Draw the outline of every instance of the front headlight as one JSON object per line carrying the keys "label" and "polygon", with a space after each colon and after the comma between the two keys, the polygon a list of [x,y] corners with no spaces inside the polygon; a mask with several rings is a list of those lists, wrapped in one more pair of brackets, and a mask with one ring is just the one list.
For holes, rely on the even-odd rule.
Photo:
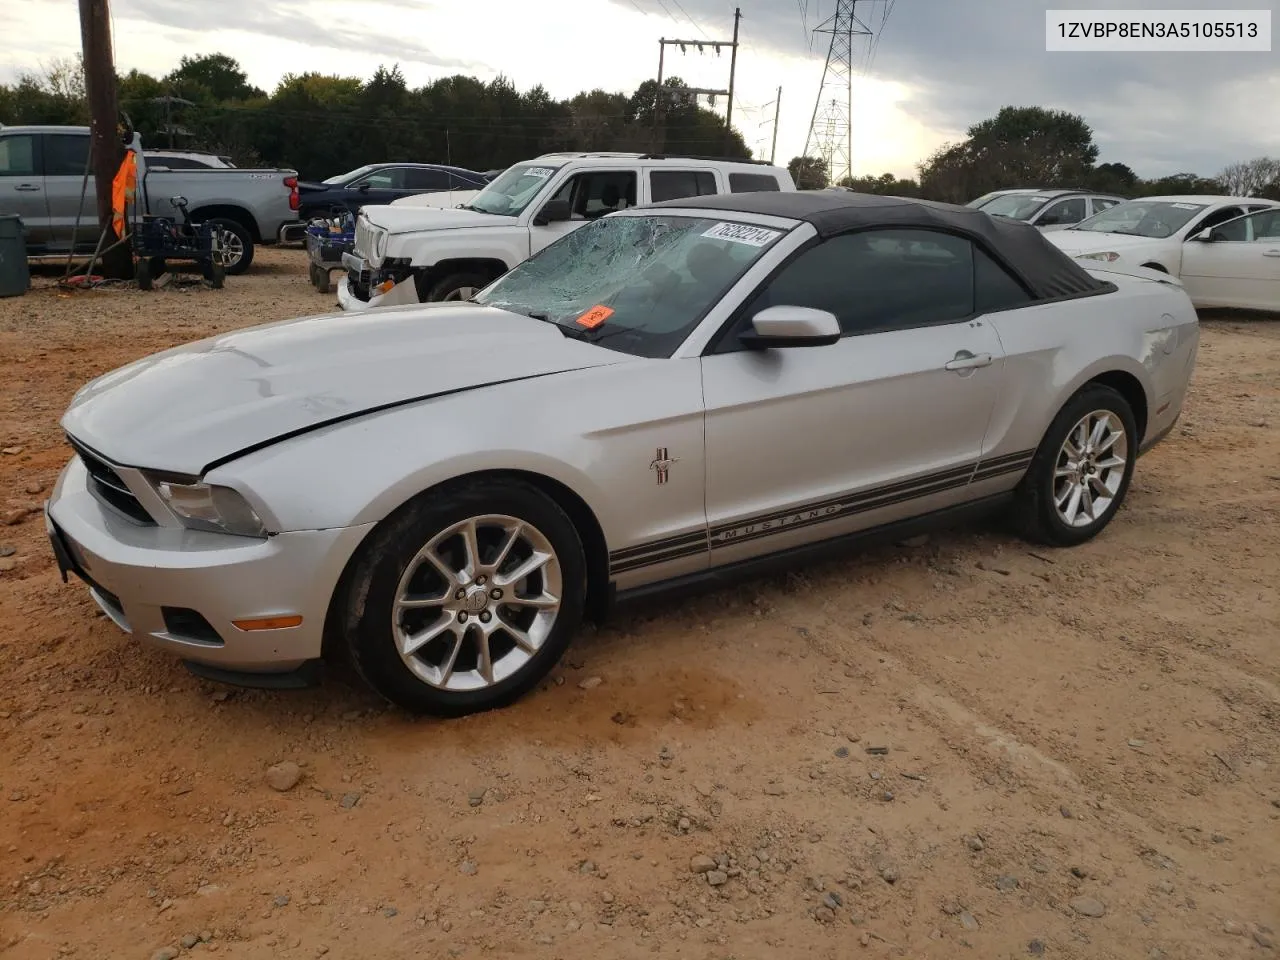
{"label": "front headlight", "polygon": [[1076,259],[1085,259],[1096,260],[1106,262],[1114,262],[1120,258],[1119,254],[1115,252],[1097,252],[1093,253],[1076,255]]}
{"label": "front headlight", "polygon": [[386,251],[388,235],[385,231],[379,231],[374,234],[373,242],[372,259],[375,261],[381,261]]}
{"label": "front headlight", "polygon": [[255,538],[266,538],[267,532],[262,520],[240,493],[228,487],[196,482],[190,483],[158,478],[150,478],[159,496],[188,529],[199,530]]}

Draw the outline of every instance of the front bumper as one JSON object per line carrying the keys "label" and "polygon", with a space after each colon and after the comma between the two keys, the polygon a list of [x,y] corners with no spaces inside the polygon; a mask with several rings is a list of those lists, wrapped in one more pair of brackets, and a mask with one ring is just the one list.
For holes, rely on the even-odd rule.
{"label": "front bumper", "polygon": [[[86,582],[96,603],[119,627],[151,645],[191,662],[242,673],[285,673],[321,656],[326,613],[342,570],[372,525],[316,531],[289,532],[258,540],[164,526],[141,526],[99,501],[90,490],[87,471],[78,457],[65,467],[46,506],[46,527],[63,575],[74,574]],[[244,631],[233,622],[276,617],[302,617],[297,627]]]}
{"label": "front bumper", "polygon": [[337,296],[339,305],[342,310],[350,312],[357,312],[383,306],[392,306],[416,304],[420,302],[415,281],[412,275],[397,283],[385,293],[372,296],[367,300],[360,299],[353,290],[352,280],[349,273],[337,286]]}

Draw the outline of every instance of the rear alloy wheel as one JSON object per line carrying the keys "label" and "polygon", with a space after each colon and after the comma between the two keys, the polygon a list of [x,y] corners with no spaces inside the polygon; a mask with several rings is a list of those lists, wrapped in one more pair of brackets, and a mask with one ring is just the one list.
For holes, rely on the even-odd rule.
{"label": "rear alloy wheel", "polygon": [[252,263],[255,251],[253,238],[248,229],[236,221],[224,218],[212,218],[209,222],[215,225],[219,234],[220,256],[227,275],[238,275],[244,273]]}
{"label": "rear alloy wheel", "polygon": [[492,278],[478,273],[466,272],[446,276],[432,285],[427,294],[426,302],[455,301],[467,301],[491,282]]}
{"label": "rear alloy wheel", "polygon": [[1106,385],[1090,384],[1077,393],[1055,418],[1018,489],[1015,516],[1023,534],[1034,541],[1057,546],[1069,546],[1082,543],[1097,535],[1112,519],[1126,495],[1133,472],[1139,439],[1131,407],[1121,394]]}
{"label": "rear alloy wheel", "polygon": [[[537,490],[519,483],[482,482],[450,493],[438,492],[393,517],[368,546],[352,584],[368,583],[362,610],[348,612],[347,635],[353,662],[366,681],[390,701],[413,712],[455,716],[509,704],[537,684],[558,661],[580,621],[585,597],[585,563],[578,535],[564,511]],[[359,591],[354,585],[348,597],[349,608]]]}

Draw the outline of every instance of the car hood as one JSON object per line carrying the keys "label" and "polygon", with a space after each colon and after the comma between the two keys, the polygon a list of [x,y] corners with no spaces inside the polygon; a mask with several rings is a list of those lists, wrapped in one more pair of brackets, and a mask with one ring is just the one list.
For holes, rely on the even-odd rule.
{"label": "car hood", "polygon": [[1162,244],[1163,240],[1126,234],[1079,230],[1064,229],[1045,233],[1046,239],[1069,254],[1112,251],[1116,252]]}
{"label": "car hood", "polygon": [[185,345],[147,357],[93,380],[77,393],[61,422],[68,435],[120,465],[195,475],[246,450],[373,410],[489,385],[630,360],[630,356],[566,337],[552,324],[476,304],[438,304],[390,308],[363,313],[316,316],[255,327]]}
{"label": "car hood", "polygon": [[459,209],[437,210],[425,210],[419,206],[388,204],[362,207],[363,216],[372,224],[393,234],[408,233],[426,230],[505,226],[512,226],[516,224],[515,218]]}

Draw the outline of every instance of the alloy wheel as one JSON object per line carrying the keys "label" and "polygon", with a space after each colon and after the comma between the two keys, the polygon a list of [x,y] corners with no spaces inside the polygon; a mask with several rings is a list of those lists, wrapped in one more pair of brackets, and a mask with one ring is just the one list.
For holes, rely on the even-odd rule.
{"label": "alloy wheel", "polygon": [[474,517],[455,523],[433,537],[411,560],[400,579],[395,596],[392,625],[396,648],[403,663],[423,682],[442,691],[473,691],[493,686],[517,674],[538,652],[552,631],[561,608],[562,578],[560,562],[548,538],[533,525],[516,517],[495,514]]}

